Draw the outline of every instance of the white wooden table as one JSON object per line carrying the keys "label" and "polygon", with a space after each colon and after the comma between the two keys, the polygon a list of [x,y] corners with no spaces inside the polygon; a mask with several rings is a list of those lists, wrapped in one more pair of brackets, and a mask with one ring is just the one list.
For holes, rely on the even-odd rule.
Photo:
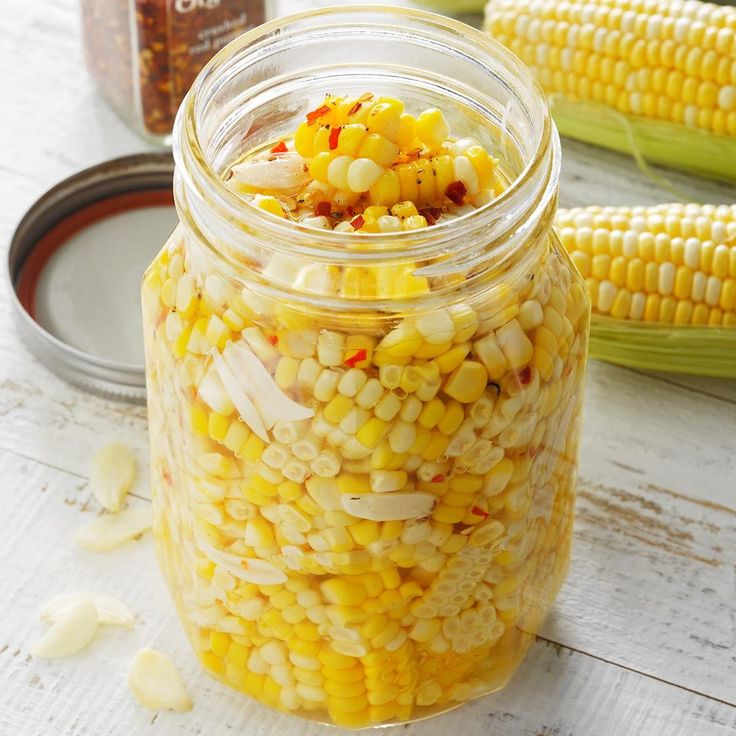
{"label": "white wooden table", "polygon": [[[383,733],[438,736],[459,731],[467,736],[723,736],[736,733],[736,382],[699,379],[624,369],[590,361],[573,564],[559,601],[514,680],[504,691],[432,721]],[[180,734],[314,736],[325,731],[266,710],[211,680],[196,664],[174,615],[147,538],[106,554],[87,554],[72,543],[73,530],[98,512],[87,488],[86,470],[91,452],[105,441],[120,440],[134,446],[144,467],[147,441],[145,409],[96,398],[68,386],[31,358],[11,324],[8,294],[0,290],[0,735],[9,736]],[[0,239],[3,250],[24,210],[50,185],[86,165],[144,148],[97,96],[83,67],[76,0],[3,0],[0,27]],[[27,651],[44,629],[36,610],[51,594],[84,587],[120,595],[139,616],[134,631],[106,629],[82,655],[55,662],[32,661]],[[641,174],[627,157],[565,142],[561,204],[662,202],[672,198]],[[195,710],[183,715],[144,712],[134,702],[125,685],[127,664],[142,646],[154,646],[170,654],[183,673],[195,701]],[[733,202],[736,192],[715,184],[667,173],[673,183],[691,197],[708,202]],[[147,503],[146,478],[142,473],[133,503]],[[280,8],[309,5],[290,0]]]}

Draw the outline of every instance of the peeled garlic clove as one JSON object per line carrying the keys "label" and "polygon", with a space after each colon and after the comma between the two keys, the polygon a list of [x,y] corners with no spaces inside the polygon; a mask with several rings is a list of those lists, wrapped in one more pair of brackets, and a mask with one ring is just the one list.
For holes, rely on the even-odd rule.
{"label": "peeled garlic clove", "polygon": [[56,622],[69,610],[85,598],[91,600],[97,610],[98,623],[127,627],[133,627],[136,618],[123,602],[111,595],[100,593],[81,591],[77,592],[57,595],[45,603],[40,612],[42,618],[52,623]]}
{"label": "peeled garlic clove", "polygon": [[168,709],[180,712],[192,709],[192,702],[186,690],[183,682],[174,664],[162,653],[153,649],[142,649],[137,653],[132,662],[128,679],[129,688],[140,704],[146,708],[154,710],[163,709]]}
{"label": "peeled garlic clove", "polygon": [[117,514],[109,514],[99,517],[92,522],[78,529],[75,535],[75,541],[84,548],[90,551],[106,551],[135,537],[151,528],[152,524],[152,511],[150,506],[127,509]]}
{"label": "peeled garlic clove", "polygon": [[135,479],[136,469],[136,462],[132,451],[125,445],[118,443],[113,443],[101,449],[93,456],[90,467],[90,486],[95,497],[105,509],[115,512],[119,511],[126,496]]}
{"label": "peeled garlic clove", "polygon": [[343,509],[349,514],[358,518],[379,521],[406,520],[428,516],[431,512],[437,498],[434,494],[418,492],[411,493],[394,493],[344,494],[341,498]]}
{"label": "peeled garlic clove", "polygon": [[239,164],[232,167],[232,176],[228,181],[233,188],[243,192],[262,193],[266,192],[285,193],[296,193],[309,182],[309,176],[305,169],[305,161],[297,154],[292,153],[281,155],[271,160],[254,160]]}
{"label": "peeled garlic clove", "polygon": [[98,616],[96,607],[90,598],[84,597],[64,610],[44,635],[31,649],[32,656],[40,658],[59,658],[73,655],[87,646],[94,637],[98,628]]}

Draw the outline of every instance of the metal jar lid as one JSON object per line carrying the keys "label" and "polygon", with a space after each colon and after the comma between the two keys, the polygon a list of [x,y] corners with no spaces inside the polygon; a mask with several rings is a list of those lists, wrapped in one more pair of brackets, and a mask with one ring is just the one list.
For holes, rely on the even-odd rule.
{"label": "metal jar lid", "polygon": [[145,381],[139,287],[144,273],[178,223],[172,195],[173,159],[169,153],[149,153],[119,158],[88,168],[59,183],[34,203],[18,225],[11,242],[8,258],[8,272],[12,289],[16,325],[32,352],[50,369],[73,384],[99,394],[135,402],[145,401]]}

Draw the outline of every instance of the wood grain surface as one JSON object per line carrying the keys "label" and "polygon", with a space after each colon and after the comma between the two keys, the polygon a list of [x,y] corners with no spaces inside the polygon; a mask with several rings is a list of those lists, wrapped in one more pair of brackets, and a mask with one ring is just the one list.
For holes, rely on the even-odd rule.
{"label": "wood grain surface", "polygon": [[[592,361],[589,365],[573,559],[570,576],[538,640],[508,689],[428,722],[381,731],[389,735],[438,736],[460,731],[467,736],[719,736],[736,733],[736,382],[627,370]],[[0,732],[0,736],[129,736],[138,734],[288,736],[340,733],[276,714],[226,689],[201,672],[177,623],[147,537],[105,554],[85,553],[72,542],[73,530],[99,512],[86,486],[91,452],[109,440],[125,441],[136,450],[141,470],[131,503],[147,504],[145,409],[92,396],[66,384],[40,365],[23,346],[13,325],[7,288],[0,292]],[[76,0],[4,0],[0,21],[0,243],[5,249],[16,224],[31,202],[60,179],[101,160],[148,148],[103,103],[83,68]],[[134,630],[106,629],[85,652],[66,661],[32,661],[28,650],[44,629],[36,611],[54,593],[89,588],[118,595],[138,615]],[[561,205],[658,203],[676,198],[643,175],[629,158],[565,140]],[[168,653],[181,670],[196,704],[192,712],[180,715],[145,712],[136,705],[125,686],[127,665],[138,648],[151,645]],[[665,175],[677,192],[696,201],[733,202],[735,189],[668,171]],[[280,0],[278,13],[327,3]]]}

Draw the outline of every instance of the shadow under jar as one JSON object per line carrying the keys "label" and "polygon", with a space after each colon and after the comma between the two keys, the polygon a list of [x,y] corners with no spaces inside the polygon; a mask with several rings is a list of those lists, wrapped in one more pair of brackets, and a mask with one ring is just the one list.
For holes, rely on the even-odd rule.
{"label": "shadow under jar", "polygon": [[[157,552],[186,633],[204,667],[225,683],[275,708],[310,719],[351,728],[410,721],[439,713],[507,685],[555,598],[568,569],[589,315],[585,287],[551,228],[557,200],[560,147],[541,92],[521,63],[492,40],[457,22],[420,12],[385,8],[343,8],[312,12],[275,21],[234,41],[207,65],[182,106],[175,130],[175,195],[182,222],[145,275],[143,295]],[[506,189],[490,203],[421,231],[363,235],[311,229],[255,208],[226,186],[231,165],[287,136],[325,95],[359,94],[366,89],[403,99],[408,108],[441,107],[454,130],[475,138],[498,158]],[[343,288],[348,275],[352,284],[389,282],[388,290]],[[294,275],[317,267],[331,278],[304,281]],[[335,416],[335,399],[348,408]]]}

